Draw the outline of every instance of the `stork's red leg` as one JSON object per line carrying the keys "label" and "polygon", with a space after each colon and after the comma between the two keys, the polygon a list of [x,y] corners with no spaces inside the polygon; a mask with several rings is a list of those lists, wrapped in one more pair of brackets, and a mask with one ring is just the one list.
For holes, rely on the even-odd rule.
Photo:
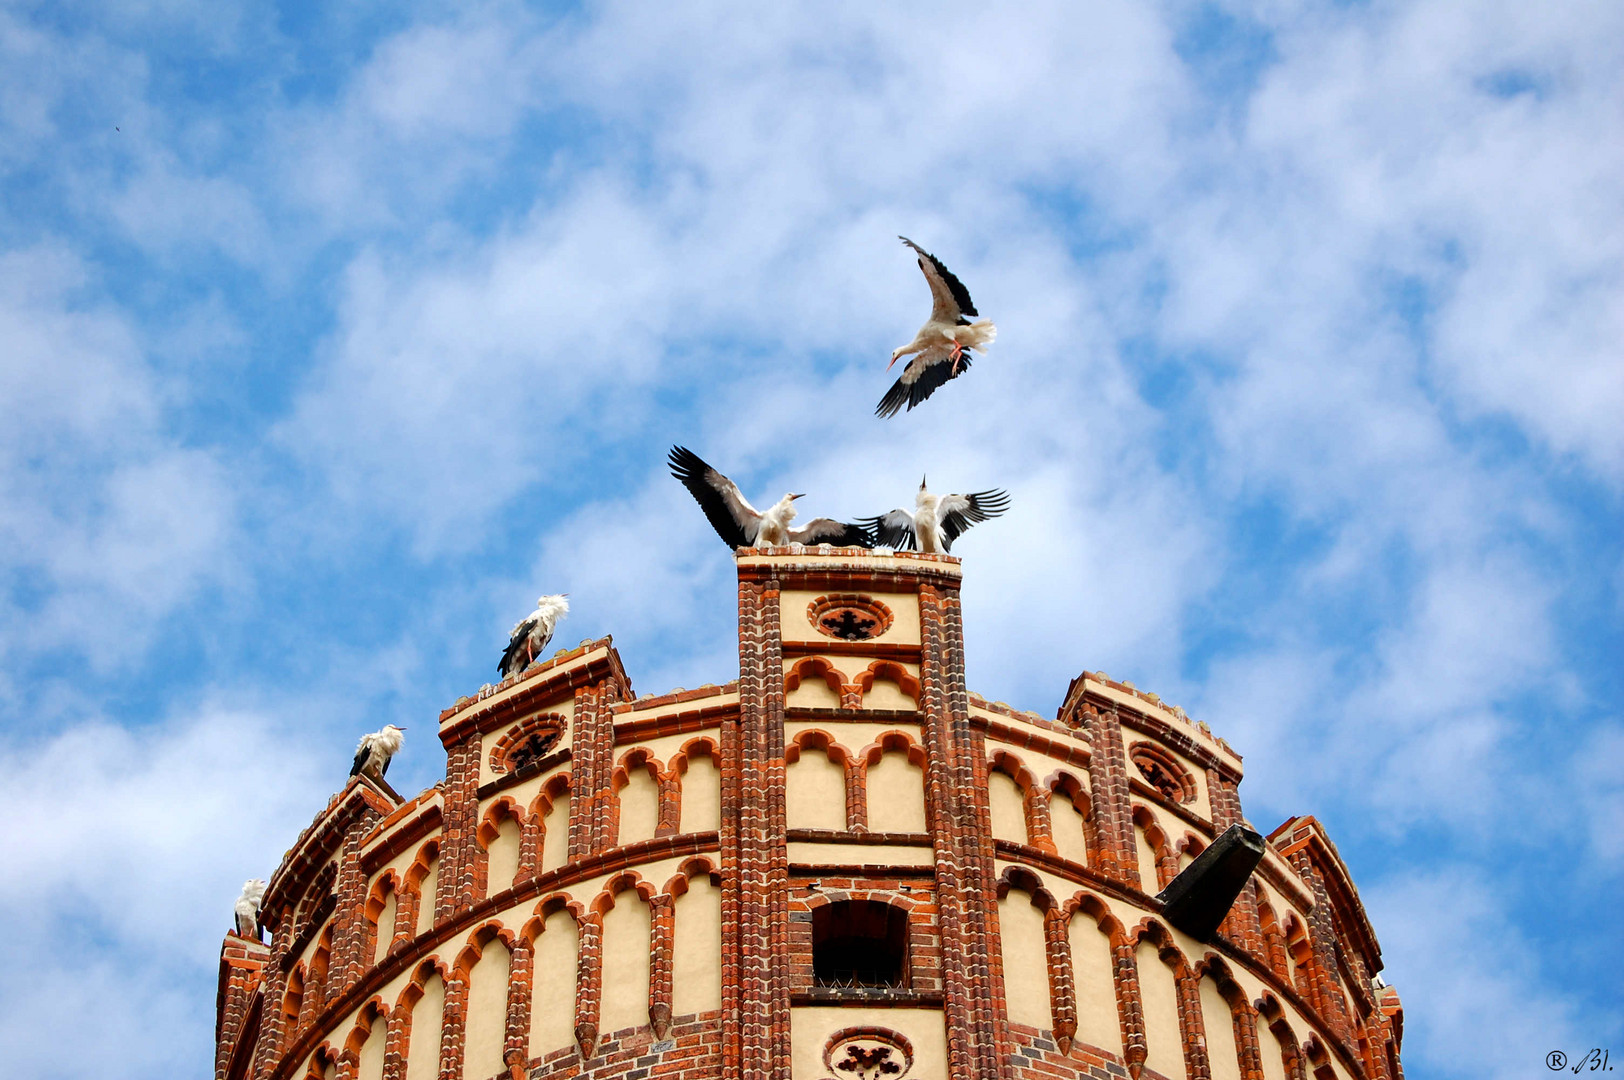
{"label": "stork's red leg", "polygon": [[951,354],[953,361],[953,366],[950,377],[956,377],[960,369],[960,363],[962,359],[962,347],[955,341]]}

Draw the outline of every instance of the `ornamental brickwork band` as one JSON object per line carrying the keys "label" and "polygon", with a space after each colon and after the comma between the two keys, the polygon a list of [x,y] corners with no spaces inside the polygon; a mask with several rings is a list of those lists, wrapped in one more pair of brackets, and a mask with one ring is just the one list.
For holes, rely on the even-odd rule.
{"label": "ornamental brickwork band", "polygon": [[373,771],[360,770],[297,839],[265,887],[257,933],[230,931],[221,950],[216,1080],[971,1080],[1042,1080],[1118,1076],[1167,1080],[1402,1080],[1400,1000],[1380,979],[1381,953],[1345,864],[1314,817],[1293,817],[1262,838],[1242,820],[1240,755],[1181,710],[1096,672],[1074,679],[1054,720],[981,699],[965,687],[959,560],[953,556],[797,546],[738,551],[739,668],[736,682],[637,698],[610,639],[584,642],[455,704],[439,717],[448,770],[442,783],[404,800]]}

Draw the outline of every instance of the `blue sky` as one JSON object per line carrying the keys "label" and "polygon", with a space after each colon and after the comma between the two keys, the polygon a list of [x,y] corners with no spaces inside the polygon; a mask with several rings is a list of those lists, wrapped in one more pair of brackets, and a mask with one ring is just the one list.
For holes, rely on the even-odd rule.
{"label": "blue sky", "polygon": [[[1293,812],[1320,815],[1355,873],[1405,1004],[1410,1077],[1531,1077],[1552,1048],[1624,1047],[1618,895],[1624,871],[1624,362],[1624,8],[1609,3],[1065,4],[1023,6],[350,4],[287,8],[174,1],[0,3],[0,811],[0,1036],[11,1075],[199,1075],[209,1071],[216,950],[242,879],[266,875],[345,772],[356,735],[393,720],[412,729],[391,779],[410,792],[441,776],[436,711],[490,679],[507,630],[542,591],[573,593],[560,643],[612,633],[641,692],[725,681],[736,673],[730,559],[661,460],[671,443],[690,445],[760,498],[807,490],[811,513],[857,516],[904,504],[924,471],[941,490],[1009,489],[1015,508],[963,540],[971,686],[989,697],[1048,712],[1079,670],[1104,670],[1187,707],[1245,754],[1247,814],[1265,831]],[[957,271],[1001,330],[992,353],[918,411],[878,422],[886,355],[918,328],[927,294],[896,233],[911,235]]]}

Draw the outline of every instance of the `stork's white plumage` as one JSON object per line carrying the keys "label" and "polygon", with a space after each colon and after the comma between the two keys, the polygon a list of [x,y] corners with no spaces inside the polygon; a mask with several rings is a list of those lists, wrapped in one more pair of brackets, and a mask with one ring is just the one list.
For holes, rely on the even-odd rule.
{"label": "stork's white plumage", "polygon": [[742,495],[734,483],[684,447],[676,446],[670,451],[669,462],[672,473],[692,494],[717,532],[730,548],[826,543],[839,546],[872,547],[873,541],[867,530],[858,525],[821,517],[800,528],[789,527],[795,516],[794,502],[805,494],[787,494],[765,512],[757,511]]}
{"label": "stork's white plumage", "polygon": [[362,736],[358,743],[356,754],[349,775],[352,777],[363,773],[381,781],[386,772],[391,759],[403,746],[405,729],[389,724],[379,731]]}
{"label": "stork's white plumage", "polygon": [[263,879],[249,879],[244,885],[240,896],[235,903],[234,909],[236,929],[239,936],[259,941],[260,937],[258,918],[261,904],[267,885]]}
{"label": "stork's white plumage", "polygon": [[930,288],[933,302],[930,315],[911,343],[894,350],[889,367],[903,356],[917,354],[877,407],[876,414],[882,417],[892,416],[905,405],[910,410],[931,395],[934,390],[970,367],[969,352],[974,349],[983,349],[996,339],[996,328],[990,319],[980,319],[972,324],[969,317],[978,315],[967,289],[939,260],[905,237],[898,237],[919,255],[918,262]]}
{"label": "stork's white plumage", "polygon": [[499,671],[503,678],[522,672],[539,657],[552,638],[558,623],[569,611],[568,594],[554,594],[540,597],[537,602],[537,609],[514,626],[507,646],[498,664]]}
{"label": "stork's white plumage", "polygon": [[1007,510],[1009,502],[1008,494],[999,488],[968,494],[935,495],[927,490],[926,481],[923,477],[916,498],[916,509],[912,512],[899,508],[881,516],[860,521],[875,535],[878,544],[902,550],[917,550],[929,553],[947,553],[956,539],[974,523],[999,516]]}

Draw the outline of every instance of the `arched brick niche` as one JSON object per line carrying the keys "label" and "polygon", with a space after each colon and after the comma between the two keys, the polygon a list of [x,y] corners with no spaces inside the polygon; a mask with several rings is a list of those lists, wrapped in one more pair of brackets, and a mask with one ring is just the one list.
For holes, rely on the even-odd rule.
{"label": "arched brick niche", "polygon": [[1196,783],[1188,771],[1166,750],[1147,742],[1137,742],[1128,747],[1128,757],[1145,781],[1170,801],[1181,803],[1192,803],[1197,795]]}
{"label": "arched brick niche", "polygon": [[568,725],[564,716],[554,713],[543,713],[528,717],[511,728],[498,739],[490,751],[489,763],[492,773],[499,775],[517,772],[547,757],[560,742]]}
{"label": "arched brick niche", "polygon": [[869,640],[883,636],[893,624],[893,615],[888,607],[872,597],[853,593],[822,595],[808,605],[808,619],[821,635],[838,640],[855,641]]}

